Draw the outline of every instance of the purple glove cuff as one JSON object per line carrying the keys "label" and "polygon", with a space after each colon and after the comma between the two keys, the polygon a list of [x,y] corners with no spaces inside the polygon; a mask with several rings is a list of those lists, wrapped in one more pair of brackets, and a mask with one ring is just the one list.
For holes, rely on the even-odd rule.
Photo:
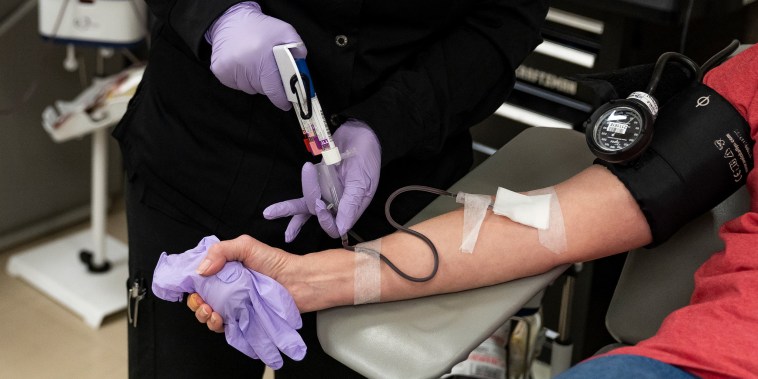
{"label": "purple glove cuff", "polygon": [[[158,282],[154,280],[152,286],[152,290],[155,295],[159,298],[168,301],[173,302],[177,302],[182,301],[183,296],[184,292],[177,291],[169,289],[163,286]],[[165,266],[167,264],[166,260],[168,256],[165,252],[160,255],[156,268],[157,267]]]}

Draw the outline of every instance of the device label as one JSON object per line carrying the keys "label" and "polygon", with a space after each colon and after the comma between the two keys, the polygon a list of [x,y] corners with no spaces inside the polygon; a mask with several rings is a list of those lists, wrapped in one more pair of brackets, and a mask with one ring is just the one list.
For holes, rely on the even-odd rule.
{"label": "device label", "polygon": [[750,169],[749,160],[752,160],[751,153],[749,149],[749,145],[742,135],[738,130],[734,130],[730,133],[726,133],[723,138],[715,140],[714,144],[717,150],[721,151],[731,173],[735,183],[742,182],[746,174]]}
{"label": "device label", "polygon": [[658,106],[656,100],[650,95],[643,92],[637,91],[632,93],[628,97],[628,99],[634,99],[639,101],[643,103],[651,112],[654,117],[658,114]]}

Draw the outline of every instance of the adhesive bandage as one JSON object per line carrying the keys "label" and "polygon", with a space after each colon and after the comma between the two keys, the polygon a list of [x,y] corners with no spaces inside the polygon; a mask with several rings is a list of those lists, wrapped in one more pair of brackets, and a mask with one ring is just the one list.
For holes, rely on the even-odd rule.
{"label": "adhesive bandage", "polygon": [[557,254],[564,253],[567,249],[567,241],[564,220],[558,196],[553,187],[545,188],[528,192],[530,197],[550,195],[549,214],[549,220],[548,227],[543,229],[538,229],[539,242],[551,251]]}
{"label": "adhesive bandage", "polygon": [[456,197],[456,202],[464,204],[464,213],[462,243],[461,242],[460,251],[466,253],[473,253],[474,248],[479,234],[480,228],[489,206],[492,202],[491,196],[487,195],[471,194],[459,192]]}
{"label": "adhesive bandage", "polygon": [[557,254],[564,253],[567,249],[564,221],[558,197],[553,187],[548,187],[542,189],[531,191],[526,194],[521,194],[502,188],[498,188],[497,195],[493,207],[493,213],[504,216],[515,222],[538,229],[538,236],[540,244]]}
{"label": "adhesive bandage", "polygon": [[354,295],[354,305],[379,302],[381,297],[381,268],[379,256],[381,249],[381,239],[362,243],[355,246]]}

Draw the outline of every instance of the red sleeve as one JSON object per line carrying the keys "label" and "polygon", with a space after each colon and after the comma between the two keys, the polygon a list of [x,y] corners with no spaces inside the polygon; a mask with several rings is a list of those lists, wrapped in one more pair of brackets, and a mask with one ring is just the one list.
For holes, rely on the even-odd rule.
{"label": "red sleeve", "polygon": [[751,136],[754,141],[758,135],[758,90],[758,43],[708,72],[704,79],[704,83],[718,92],[731,103],[748,122],[751,128]]}

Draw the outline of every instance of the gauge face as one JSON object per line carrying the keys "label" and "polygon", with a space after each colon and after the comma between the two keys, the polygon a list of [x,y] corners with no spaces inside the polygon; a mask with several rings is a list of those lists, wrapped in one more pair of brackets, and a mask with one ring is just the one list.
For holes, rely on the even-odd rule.
{"label": "gauge face", "polygon": [[639,140],[642,133],[643,124],[643,119],[639,112],[630,107],[624,106],[618,106],[610,109],[601,115],[595,124],[593,134],[596,145],[600,148],[604,150],[613,152],[623,150],[629,147]]}

